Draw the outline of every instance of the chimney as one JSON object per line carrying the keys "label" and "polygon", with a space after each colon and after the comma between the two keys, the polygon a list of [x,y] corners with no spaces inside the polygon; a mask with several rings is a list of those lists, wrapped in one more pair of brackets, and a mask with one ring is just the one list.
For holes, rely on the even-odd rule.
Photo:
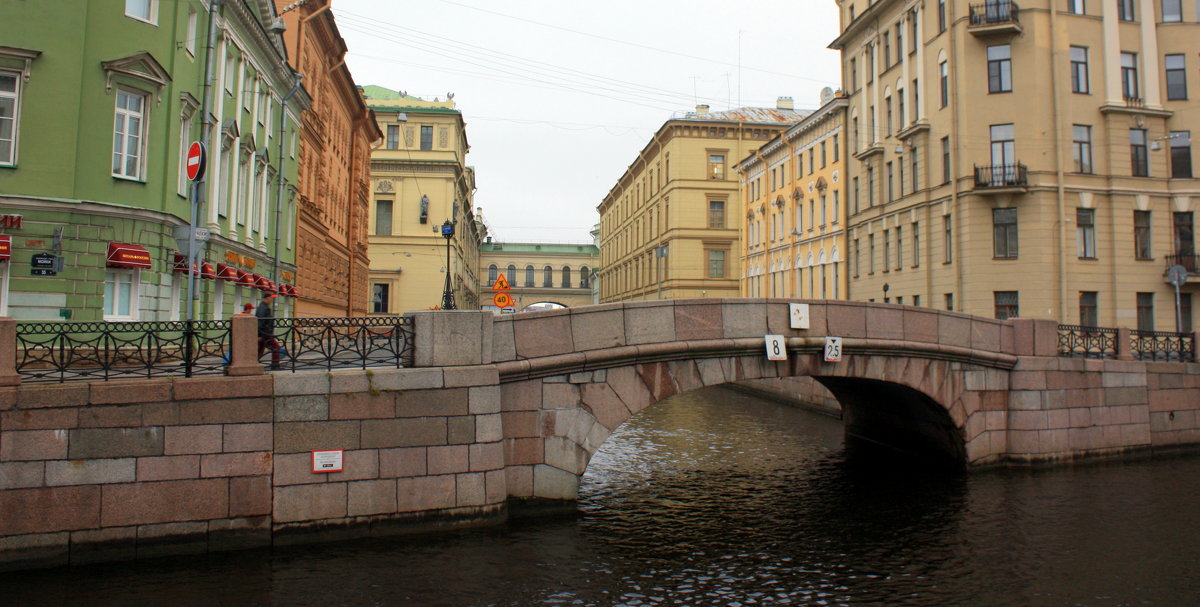
{"label": "chimney", "polygon": [[794,101],[792,97],[788,96],[781,96],[777,98],[777,103],[776,107],[780,110],[794,110]]}
{"label": "chimney", "polygon": [[705,104],[701,104],[696,106],[696,115],[703,116],[708,115],[709,109],[709,105]]}

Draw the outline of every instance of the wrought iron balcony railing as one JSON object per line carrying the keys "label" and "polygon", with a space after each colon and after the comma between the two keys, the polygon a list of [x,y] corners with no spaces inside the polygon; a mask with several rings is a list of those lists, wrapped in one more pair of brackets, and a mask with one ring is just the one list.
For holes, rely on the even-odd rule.
{"label": "wrought iron balcony railing", "polygon": [[1028,185],[1027,174],[1027,167],[1020,163],[1011,164],[974,166],[975,185],[976,189],[985,188],[1023,187]]}
{"label": "wrought iron balcony railing", "polygon": [[1193,254],[1172,254],[1165,256],[1167,269],[1175,265],[1183,266],[1189,273],[1196,273],[1200,267],[1200,256]]}
{"label": "wrought iron balcony railing", "polygon": [[1009,24],[1019,25],[1019,7],[1015,2],[990,0],[985,3],[969,5],[969,25],[973,27]]}

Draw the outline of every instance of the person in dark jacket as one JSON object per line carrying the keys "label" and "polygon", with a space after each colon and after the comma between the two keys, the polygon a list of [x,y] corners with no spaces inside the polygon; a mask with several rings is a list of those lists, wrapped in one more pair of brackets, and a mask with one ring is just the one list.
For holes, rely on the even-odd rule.
{"label": "person in dark jacket", "polygon": [[258,353],[259,359],[268,347],[271,351],[271,369],[280,369],[280,364],[282,346],[274,336],[274,325],[275,321],[272,306],[273,300],[278,297],[278,293],[267,293],[259,304],[255,312],[258,322]]}

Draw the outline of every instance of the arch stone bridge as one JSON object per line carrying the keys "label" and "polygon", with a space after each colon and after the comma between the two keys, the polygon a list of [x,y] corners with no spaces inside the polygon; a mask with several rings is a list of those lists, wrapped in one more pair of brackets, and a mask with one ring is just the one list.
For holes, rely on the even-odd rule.
{"label": "arch stone bridge", "polygon": [[[275,374],[236,364],[241,375],[0,387],[0,548],[0,567],[97,561],[399,532],[428,524],[466,524],[502,520],[512,504],[541,500],[570,502],[591,456],[621,423],[662,399],[702,387],[759,380],[812,378],[835,396],[848,432],[908,450],[928,453],[963,468],[1179,449],[1200,444],[1200,364],[1058,358],[1056,322],[1028,319],[1001,321],[924,308],[853,302],[809,301],[810,329],[789,329],[787,300],[703,299],[603,305],[514,315],[466,312],[416,312],[414,368]],[[314,451],[341,451],[341,471],[314,473]],[[785,336],[788,361],[767,361],[764,334]],[[843,361],[822,362],[825,336],[843,337]],[[254,318],[235,318],[251,336]]]}

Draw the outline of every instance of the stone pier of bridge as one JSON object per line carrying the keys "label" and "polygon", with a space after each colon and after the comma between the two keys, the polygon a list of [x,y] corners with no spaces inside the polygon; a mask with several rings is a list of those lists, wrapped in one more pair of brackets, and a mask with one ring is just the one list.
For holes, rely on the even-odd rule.
{"label": "stone pier of bridge", "polygon": [[[819,386],[839,407],[848,432],[965,468],[1171,452],[1200,445],[1200,364],[1059,358],[1056,322],[1030,319],[996,320],[922,308],[854,302],[809,301],[809,329],[791,329],[786,300],[730,299],[615,304],[502,316],[470,311],[414,313],[416,347],[414,368],[20,385],[0,389],[0,568],[72,564],[376,535],[502,521],[516,504],[572,502],[591,456],[622,422],[670,396],[710,386],[803,380]],[[341,470],[314,473],[314,452],[339,452]],[[767,361],[764,335],[782,335],[789,359]],[[826,335],[843,338],[843,360],[825,363],[822,353]]]}

